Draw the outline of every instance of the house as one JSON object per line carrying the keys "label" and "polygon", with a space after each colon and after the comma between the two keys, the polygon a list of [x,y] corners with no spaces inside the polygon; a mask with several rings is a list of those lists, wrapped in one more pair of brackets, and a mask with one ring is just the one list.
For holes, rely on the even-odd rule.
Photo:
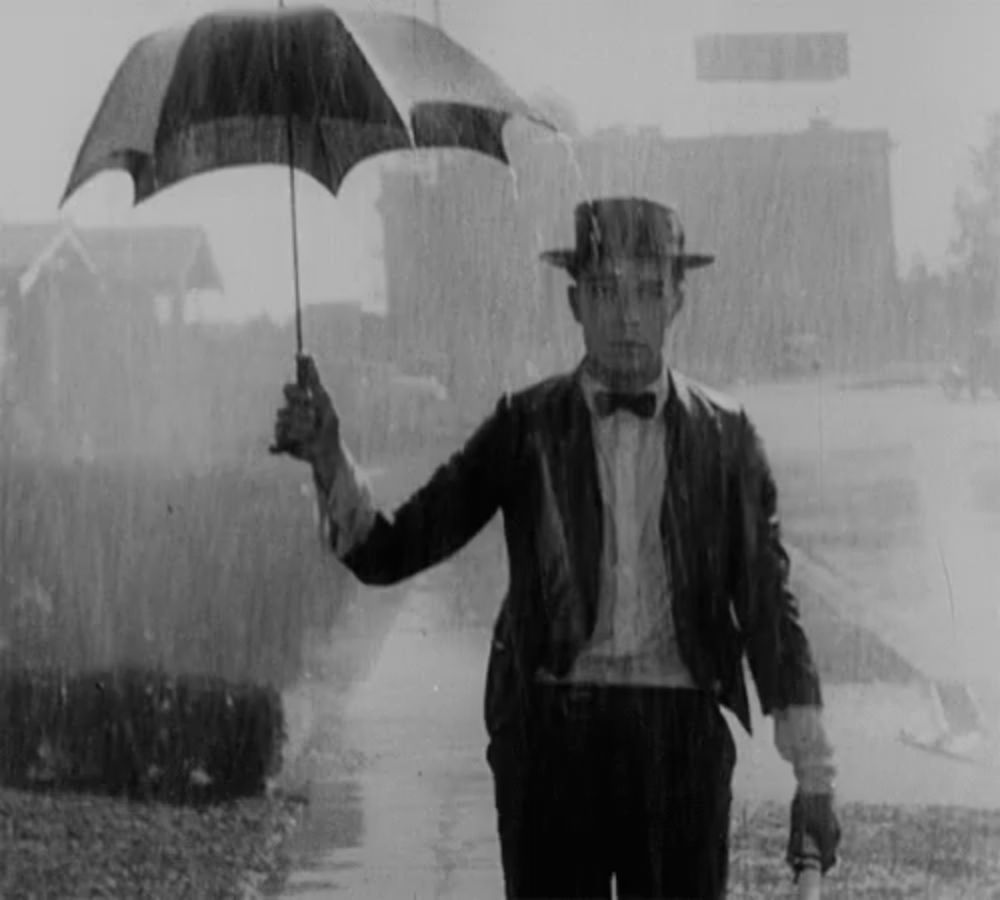
{"label": "house", "polygon": [[32,452],[50,442],[53,431],[68,432],[79,430],[72,424],[76,413],[74,391],[64,389],[75,382],[75,359],[87,338],[86,326],[101,303],[102,290],[97,269],[72,229],[61,223],[0,224],[0,351],[3,361],[0,372],[3,406],[2,419],[6,437],[16,424],[19,437],[27,441]]}
{"label": "house", "polygon": [[163,325],[183,323],[185,297],[193,290],[219,289],[222,281],[203,231],[197,228],[78,228],[68,223],[0,223],[0,381],[8,425],[16,419],[20,436],[30,433],[31,450],[75,454],[129,446],[144,430],[144,416],[164,389],[165,373],[177,366],[176,343]]}
{"label": "house", "polygon": [[84,228],[77,231],[80,242],[112,291],[141,300],[145,298],[166,300],[157,311],[161,319],[180,324],[185,319],[185,300],[192,292],[221,290],[223,285],[206,233],[202,228],[186,226],[145,226],[129,228]]}
{"label": "house", "polygon": [[73,229],[63,223],[38,223],[10,224],[0,223],[0,290],[11,288],[15,279],[21,295],[30,292],[45,270],[64,270],[68,265],[83,266],[92,275],[96,275],[97,269]]}

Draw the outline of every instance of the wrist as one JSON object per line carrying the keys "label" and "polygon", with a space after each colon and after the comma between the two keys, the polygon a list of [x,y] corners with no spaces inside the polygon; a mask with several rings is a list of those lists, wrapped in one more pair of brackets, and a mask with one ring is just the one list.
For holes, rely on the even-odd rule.
{"label": "wrist", "polygon": [[340,455],[334,451],[325,450],[314,455],[312,463],[314,481],[318,489],[325,495],[332,490],[340,464]]}

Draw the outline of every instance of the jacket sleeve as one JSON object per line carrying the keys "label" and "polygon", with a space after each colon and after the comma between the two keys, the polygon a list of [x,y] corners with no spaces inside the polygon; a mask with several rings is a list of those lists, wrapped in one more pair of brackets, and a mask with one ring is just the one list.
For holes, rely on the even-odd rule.
{"label": "jacket sleeve", "polygon": [[738,584],[734,594],[735,611],[743,634],[750,669],[765,715],[791,707],[821,707],[822,703],[820,683],[808,641],[801,625],[798,604],[788,585],[790,562],[782,543],[777,506],[777,489],[761,440],[745,414],[741,413],[742,431],[738,466],[739,476],[740,558],[737,562]]}
{"label": "jacket sleeve", "polygon": [[815,706],[790,706],[774,710],[774,742],[780,756],[792,765],[798,789],[802,794],[833,793],[837,773],[833,747],[828,737],[822,710]]}
{"label": "jacket sleeve", "polygon": [[328,488],[314,475],[318,509],[319,530],[322,543],[332,549],[341,560],[368,536],[374,524],[378,510],[375,506],[368,476],[355,461],[351,453],[341,440],[337,450],[339,458],[332,484]]}
{"label": "jacket sleeve", "polygon": [[458,551],[478,533],[501,507],[512,479],[516,435],[510,399],[506,395],[460,450],[436,470],[428,482],[392,513],[377,512],[362,538],[340,557],[345,564],[363,583],[382,586],[397,583],[437,564]]}

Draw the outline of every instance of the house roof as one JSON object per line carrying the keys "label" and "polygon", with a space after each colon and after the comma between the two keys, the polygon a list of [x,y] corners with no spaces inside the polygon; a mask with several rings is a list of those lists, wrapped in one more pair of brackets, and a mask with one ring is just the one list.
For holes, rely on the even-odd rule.
{"label": "house roof", "polygon": [[190,226],[149,226],[126,228],[102,227],[75,227],[63,222],[0,223],[0,272],[33,281],[38,269],[52,259],[58,249],[68,243],[82,257],[87,266],[104,277],[142,285],[153,290],[175,290],[180,284],[187,290],[204,290],[221,289],[222,281],[203,228]]}
{"label": "house roof", "polygon": [[0,223],[0,280],[8,283],[12,280],[19,280],[21,293],[29,291],[41,270],[59,257],[62,250],[67,249],[74,253],[92,273],[97,274],[95,265],[78,238],[66,223]]}
{"label": "house roof", "polygon": [[55,242],[65,234],[66,227],[63,223],[55,222],[43,223],[0,223],[0,270],[22,272],[40,257]]}
{"label": "house roof", "polygon": [[83,246],[104,276],[115,277],[155,289],[175,290],[180,284],[187,290],[210,290],[222,288],[222,281],[204,229],[194,226],[144,226],[128,228],[77,228]]}

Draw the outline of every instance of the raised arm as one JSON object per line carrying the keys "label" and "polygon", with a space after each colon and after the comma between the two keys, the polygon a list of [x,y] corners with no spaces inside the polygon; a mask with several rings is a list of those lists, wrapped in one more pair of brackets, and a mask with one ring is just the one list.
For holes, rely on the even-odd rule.
{"label": "raised arm", "polygon": [[278,448],[311,463],[319,501],[322,527],[329,546],[362,582],[379,586],[399,582],[446,559],[473,538],[502,506],[516,463],[516,432],[509,400],[505,397],[461,449],[435,471],[430,480],[391,514],[376,509],[365,475],[342,442],[337,415],[310,359],[304,373],[304,386],[285,385],[286,407],[279,412],[275,432]]}

